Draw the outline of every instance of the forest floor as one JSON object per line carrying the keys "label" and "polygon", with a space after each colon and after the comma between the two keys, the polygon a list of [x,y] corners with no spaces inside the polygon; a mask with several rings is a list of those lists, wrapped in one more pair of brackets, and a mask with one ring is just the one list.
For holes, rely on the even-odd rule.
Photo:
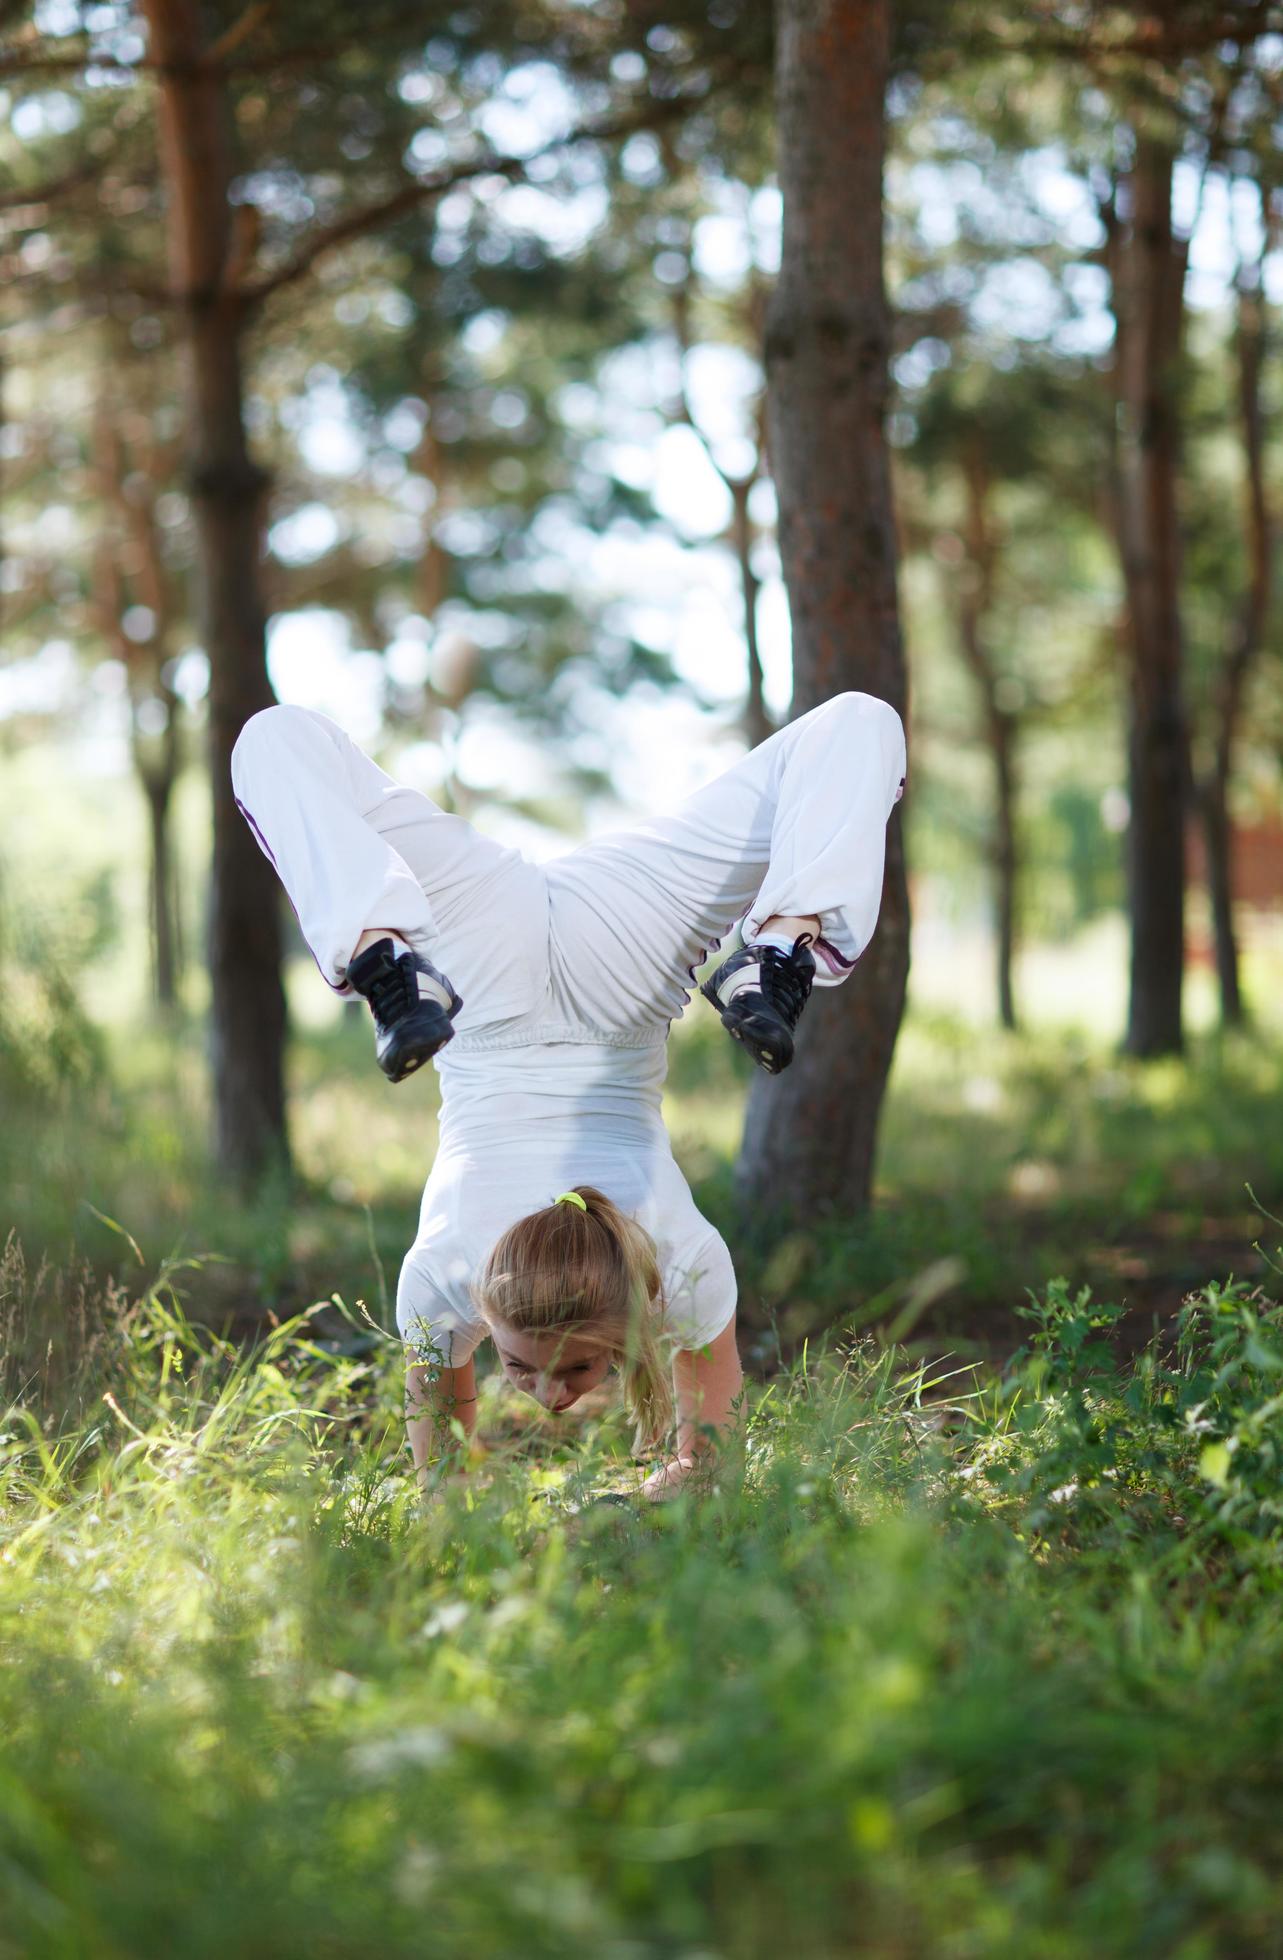
{"label": "forest floor", "polygon": [[1123,1359],[1109,1342],[1116,1316],[1050,1286],[1024,1321],[1026,1345],[1003,1371],[935,1368],[869,1338],[791,1363],[747,1394],[743,1425],[696,1484],[662,1505],[640,1501],[618,1410],[555,1422],[482,1384],[483,1455],[421,1508],[405,1454],[396,1341],[356,1359],[326,1353],[298,1317],[245,1350],[190,1323],[171,1287],[72,1292],[40,1303],[11,1253],[0,1267],[0,1336],[23,1372],[23,1399],[0,1410],[0,1960],[220,1960],[224,1954],[456,1960],[846,1960],[1198,1960],[1283,1953],[1283,1620],[1280,1616],[1283,1311],[1238,1288],[1214,1287],[1182,1312],[1178,1339]]}

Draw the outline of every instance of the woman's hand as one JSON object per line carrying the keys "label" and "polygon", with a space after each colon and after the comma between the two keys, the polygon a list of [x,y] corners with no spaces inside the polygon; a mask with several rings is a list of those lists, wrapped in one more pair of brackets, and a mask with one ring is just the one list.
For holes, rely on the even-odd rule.
{"label": "woman's hand", "polygon": [[704,1349],[679,1351],[674,1358],[674,1386],[678,1420],[675,1457],[678,1462],[696,1458],[731,1428],[744,1386],[737,1348],[734,1318]]}
{"label": "woman's hand", "polygon": [[426,1518],[432,1516],[444,1503],[450,1493],[467,1489],[473,1480],[467,1468],[459,1468],[443,1475],[439,1469],[428,1470],[418,1480],[419,1504],[421,1515]]}
{"label": "woman's hand", "polygon": [[439,1466],[446,1460],[462,1471],[477,1452],[475,1436],[477,1395],[474,1364],[471,1358],[461,1369],[430,1369],[418,1362],[407,1362],[405,1406],[407,1433],[420,1492],[426,1497],[440,1473]]}
{"label": "woman's hand", "polygon": [[639,1494],[648,1501],[662,1501],[677,1494],[702,1462],[716,1451],[717,1440],[731,1425],[743,1385],[733,1320],[704,1349],[680,1352],[674,1357],[674,1386],[678,1420],[675,1454],[657,1467],[641,1483]]}
{"label": "woman's hand", "polygon": [[696,1467],[698,1459],[694,1453],[679,1455],[656,1467],[641,1484],[639,1494],[648,1501],[660,1501],[677,1494]]}

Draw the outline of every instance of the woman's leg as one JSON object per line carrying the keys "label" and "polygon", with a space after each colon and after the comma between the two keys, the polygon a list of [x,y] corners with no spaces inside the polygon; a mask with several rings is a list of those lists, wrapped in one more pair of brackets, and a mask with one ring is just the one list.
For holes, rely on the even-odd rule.
{"label": "woman's leg", "polygon": [[548,863],[553,985],[584,1019],[610,1027],[675,1019],[689,1000],[695,969],[742,918],[744,940],[753,941],[772,915],[819,916],[815,986],[840,985],[873,935],[881,900],[887,819],[902,791],[906,767],[903,729],[897,712],[873,696],[845,692],[794,720],[664,816],[592,842]]}
{"label": "woman's leg", "polygon": [[233,752],[232,771],[237,803],[281,878],[324,979],[336,992],[352,998],[345,972],[364,933],[375,928],[396,933],[447,972],[464,1001],[458,1024],[461,1030],[530,1010],[544,983],[546,896],[541,869],[386,774],[329,717],[305,708],[278,705],[254,716],[244,727]]}

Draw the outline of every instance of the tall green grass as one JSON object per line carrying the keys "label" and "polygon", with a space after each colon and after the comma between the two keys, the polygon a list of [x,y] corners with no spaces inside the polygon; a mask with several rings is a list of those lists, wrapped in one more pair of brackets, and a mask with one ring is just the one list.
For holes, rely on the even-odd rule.
{"label": "tall green grass", "polygon": [[180,1270],[137,1293],[85,1294],[77,1332],[51,1353],[39,1338],[54,1279],[36,1282],[11,1245],[1,1286],[6,1352],[24,1356],[0,1425],[0,1952],[27,1960],[242,1954],[584,1960],[828,1960],[828,1956],[1266,1956],[1283,1952],[1283,1619],[1280,1615],[1283,1309],[1242,1287],[1214,1288],[1189,1304],[1172,1340],[1119,1360],[1114,1309],[1059,1285],[1030,1305],[1025,1344],[1001,1373],[927,1365],[870,1338],[813,1350],[751,1399],[745,1431],[698,1491],[653,1508],[593,1505],[593,1494],[629,1481],[619,1414],[527,1426],[490,1385],[481,1423],[493,1446],[466,1489],[444,1488],[425,1517],[408,1473],[394,1348],[337,1358],[295,1316],[246,1351],[189,1321]]}
{"label": "tall green grass", "polygon": [[[940,1018],[906,1028],[887,1114],[878,1208],[869,1219],[803,1219],[769,1245],[734,1235],[747,1318],[773,1379],[751,1389],[745,1433],[701,1490],[653,1509],[593,1504],[633,1478],[618,1410],[559,1427],[482,1383],[483,1463],[421,1514],[400,1419],[400,1356],[379,1284],[408,1241],[434,1134],[429,1085],[411,1099],[375,1077],[360,1017],[309,1031],[293,1050],[297,1176],[246,1203],[218,1184],[207,1157],[200,1025],[96,1031],[74,980],[99,931],[90,906],[28,958],[1,917],[0,1176],[14,1233],[0,1258],[0,1960],[150,1960],[151,1955],[441,1956],[441,1960],[829,1960],[829,1956],[1177,1956],[1179,1960],[1283,1954],[1283,1622],[1280,1618],[1283,1316],[1249,1181],[1277,1211],[1281,1051],[1264,1041],[1204,1042],[1187,1068],[1126,1064],[1073,1036],[986,1041]],[[729,1169],[746,1079],[712,1019],[676,1030],[667,1113],[705,1210],[733,1230]],[[1238,1279],[1200,1288],[1154,1339],[1122,1294],[1147,1256],[1177,1299],[1215,1227]],[[979,1369],[940,1355],[954,1310],[968,1333],[996,1305],[1008,1362]],[[1119,1287],[1081,1288],[1115,1261]]]}

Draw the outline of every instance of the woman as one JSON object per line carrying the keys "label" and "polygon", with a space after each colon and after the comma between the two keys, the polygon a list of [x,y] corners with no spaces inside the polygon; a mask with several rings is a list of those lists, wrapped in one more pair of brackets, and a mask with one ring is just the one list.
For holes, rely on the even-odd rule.
{"label": "woman", "polygon": [[368,1000],[383,1072],[397,1082],[432,1058],[441,1080],[440,1143],[397,1290],[397,1326],[407,1346],[407,1419],[420,1483],[460,1422],[467,1436],[475,1424],[475,1348],[489,1334],[507,1378],[552,1410],[568,1409],[618,1361],[639,1444],[669,1452],[641,1487],[650,1498],[670,1495],[729,1421],[742,1383],[734,1336],[736,1281],[727,1245],[698,1211],[673,1155],[660,1111],[668,1029],[689,1002],[697,968],[741,920],[743,943],[700,989],[759,1065],[775,1074],[791,1060],[793,1033],[812,986],[840,985],[872,936],[881,898],[886,821],[903,788],[906,746],[898,714],[873,696],[845,692],[785,726],[668,814],[599,838],[538,865],[384,774],[328,717],[298,707],[270,707],[242,730],[231,763],[237,801],[284,883],[324,979],[341,996]]}

